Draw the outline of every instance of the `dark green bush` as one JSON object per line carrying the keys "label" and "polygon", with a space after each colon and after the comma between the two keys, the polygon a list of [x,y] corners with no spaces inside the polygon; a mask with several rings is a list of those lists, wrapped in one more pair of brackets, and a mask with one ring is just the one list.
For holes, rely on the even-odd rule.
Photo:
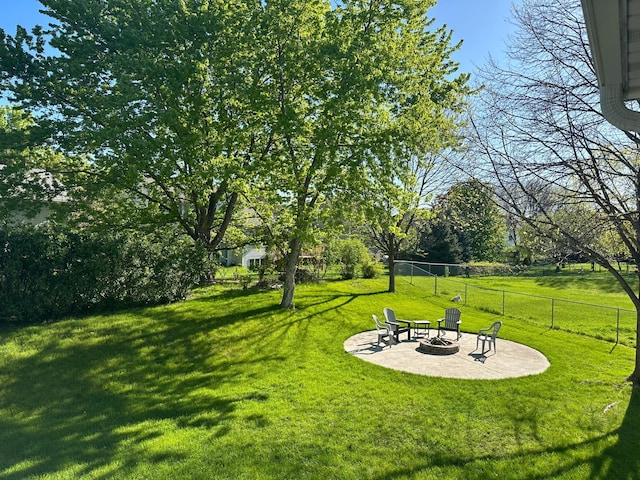
{"label": "dark green bush", "polygon": [[56,318],[66,315],[126,307],[170,302],[183,299],[193,285],[197,284],[206,268],[207,258],[205,252],[184,241],[134,233],[114,233],[106,234],[65,232],[50,226],[21,226],[0,231],[0,320],[37,321]]}
{"label": "dark green bush", "polygon": [[368,279],[377,278],[383,273],[384,269],[383,265],[381,263],[370,257],[364,260],[361,265],[362,273],[363,278]]}
{"label": "dark green bush", "polygon": [[338,240],[338,256],[341,275],[342,279],[352,279],[356,277],[356,268],[369,258],[369,254],[365,245],[361,240],[354,238],[350,238],[346,239]]}
{"label": "dark green bush", "polygon": [[474,262],[463,265],[469,269],[465,270],[465,274],[472,276],[496,276],[494,275],[505,276],[516,275],[528,270],[528,267],[494,262]]}

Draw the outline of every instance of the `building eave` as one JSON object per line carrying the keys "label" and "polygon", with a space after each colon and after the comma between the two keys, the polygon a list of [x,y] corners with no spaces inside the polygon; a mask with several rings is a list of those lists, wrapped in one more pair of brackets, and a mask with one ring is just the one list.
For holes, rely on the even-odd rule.
{"label": "building eave", "polygon": [[581,0],[588,35],[600,91],[600,101],[603,114],[608,121],[619,128],[629,131],[640,132],[640,112],[629,108],[627,101],[640,99],[640,0]]}

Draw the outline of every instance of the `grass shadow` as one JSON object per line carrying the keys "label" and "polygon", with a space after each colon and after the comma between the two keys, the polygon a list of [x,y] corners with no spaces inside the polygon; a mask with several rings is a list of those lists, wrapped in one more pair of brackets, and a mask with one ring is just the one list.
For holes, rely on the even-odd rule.
{"label": "grass shadow", "polygon": [[[622,290],[619,284],[611,281],[611,277],[609,273],[594,272],[586,272],[582,275],[575,272],[560,272],[558,273],[551,273],[540,276],[533,276],[539,286],[557,289],[570,289],[577,288],[595,290],[607,293],[620,293]],[[637,281],[637,275],[630,273],[622,275],[627,278],[631,282]]]}
{"label": "grass shadow", "polygon": [[[188,457],[187,453],[171,445],[151,453],[146,449],[149,442],[163,443],[162,437],[174,429],[207,429],[207,435],[215,438],[227,434],[226,425],[240,403],[265,401],[269,396],[261,392],[242,392],[232,395],[224,388],[251,364],[277,363],[283,360],[270,350],[244,358],[228,358],[219,351],[221,347],[210,340],[218,330],[247,318],[266,318],[279,307],[263,305],[229,313],[223,311],[218,315],[206,315],[197,302],[170,307],[160,307],[131,311],[121,320],[117,315],[106,319],[98,317],[69,321],[12,332],[33,353],[6,359],[1,372],[0,411],[5,412],[0,421],[0,478],[13,480],[54,474],[67,468],[70,461],[78,465],[77,476],[98,475],[101,471],[121,474],[139,462],[156,463],[178,462]],[[216,298],[237,299],[245,295],[227,294]],[[123,445],[130,463],[123,462]],[[253,422],[258,425],[263,423],[257,416]],[[28,345],[35,338],[38,344]]]}
{"label": "grass shadow", "polygon": [[618,436],[615,444],[604,450],[602,454],[593,460],[593,472],[590,478],[595,479],[617,480],[621,479],[636,480],[640,479],[640,388],[634,388],[624,417],[622,423],[614,432]]}

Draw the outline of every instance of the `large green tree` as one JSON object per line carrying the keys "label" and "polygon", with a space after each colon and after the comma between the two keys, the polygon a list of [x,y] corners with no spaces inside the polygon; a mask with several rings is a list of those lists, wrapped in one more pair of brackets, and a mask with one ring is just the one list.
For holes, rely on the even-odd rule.
{"label": "large green tree", "polygon": [[430,0],[380,0],[331,2],[321,1],[284,0],[268,2],[263,49],[268,56],[265,64],[273,80],[267,85],[277,102],[278,123],[273,127],[276,132],[275,162],[267,164],[261,175],[265,190],[271,194],[271,198],[261,192],[259,200],[272,206],[277,204],[277,223],[272,230],[279,232],[286,263],[282,306],[290,307],[294,305],[295,272],[302,249],[311,243],[316,229],[338,221],[345,221],[355,209],[363,208],[373,190],[383,197],[394,197],[392,187],[397,179],[408,176],[408,159],[446,145],[455,128],[454,113],[467,93],[465,76],[451,78],[457,67],[448,59],[454,48],[450,44],[450,34],[445,29],[431,30],[427,10],[435,3]]}
{"label": "large green tree", "polygon": [[[282,306],[293,307],[295,269],[304,245],[313,239],[314,230],[347,214],[378,177],[392,181],[406,168],[404,161],[422,141],[430,146],[453,127],[449,112],[464,98],[466,78],[450,79],[455,67],[450,61],[450,35],[443,28],[431,33],[427,12],[434,0],[348,0],[334,3],[328,0],[223,0],[43,0],[47,13],[55,20],[48,31],[18,29],[15,36],[0,35],[0,87],[12,92],[13,101],[33,113],[38,131],[47,133],[50,143],[70,155],[81,155],[87,161],[79,179],[85,193],[102,192],[92,217],[154,225],[176,223],[195,241],[212,250],[220,248],[242,197],[262,216],[286,259],[286,277]],[[105,200],[115,200],[115,208],[105,207]]]}
{"label": "large green tree", "polygon": [[451,228],[451,224],[443,212],[436,212],[426,223],[420,232],[417,247],[417,254],[425,257],[426,261],[440,263],[450,263],[454,264],[462,262],[462,250],[459,244],[458,238]]}
{"label": "large green tree", "polygon": [[468,180],[459,182],[453,185],[446,194],[440,197],[435,208],[445,216],[457,238],[462,251],[462,260],[466,262],[473,261],[493,261],[504,247],[506,239],[506,227],[504,215],[497,205],[493,189],[490,185],[481,182],[477,180]]}
{"label": "large green tree", "polygon": [[42,0],[46,13],[54,20],[47,31],[37,27],[31,34],[18,27],[15,36],[0,34],[0,87],[11,92],[11,100],[34,115],[36,130],[47,135],[50,144],[71,156],[82,156],[85,160],[81,178],[84,193],[101,192],[100,208],[91,215],[111,223],[127,223],[135,217],[139,223],[155,226],[175,223],[196,242],[213,251],[220,247],[253,164],[265,159],[270,149],[272,134],[265,125],[261,96],[262,84],[267,80],[256,53],[259,42],[255,35],[257,13],[263,8],[260,2],[229,1],[125,0]]}

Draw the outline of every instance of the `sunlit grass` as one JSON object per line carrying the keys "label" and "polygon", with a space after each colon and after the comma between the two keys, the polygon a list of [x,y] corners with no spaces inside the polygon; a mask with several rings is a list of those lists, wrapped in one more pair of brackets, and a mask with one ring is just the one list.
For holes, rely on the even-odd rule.
{"label": "sunlit grass", "polygon": [[[632,302],[613,277],[607,272],[574,269],[556,274],[552,270],[543,275],[539,273],[509,277],[416,277],[402,276],[398,278],[398,291],[411,295],[421,295],[432,296],[436,293],[447,300],[461,293],[465,305],[490,313],[524,320],[542,327],[560,329],[634,347],[636,342],[636,314]],[[632,273],[628,275],[630,283],[637,282],[637,277]]]}
{"label": "sunlit grass", "polygon": [[[624,380],[633,368],[633,349],[544,327],[507,318],[500,336],[535,347],[547,356],[552,366],[539,376],[493,381],[442,379],[393,371],[363,361],[344,352],[343,341],[355,333],[373,328],[372,315],[391,305],[402,318],[437,318],[450,303],[447,298],[429,297],[415,291],[386,294],[386,278],[301,286],[297,291],[295,312],[279,309],[280,291],[245,291],[239,286],[202,288],[188,301],[174,305],[64,321],[49,325],[2,331],[0,339],[0,478],[151,478],[253,479],[506,478],[639,478],[640,401]],[[496,319],[496,315],[463,306],[463,330],[472,332]]]}

